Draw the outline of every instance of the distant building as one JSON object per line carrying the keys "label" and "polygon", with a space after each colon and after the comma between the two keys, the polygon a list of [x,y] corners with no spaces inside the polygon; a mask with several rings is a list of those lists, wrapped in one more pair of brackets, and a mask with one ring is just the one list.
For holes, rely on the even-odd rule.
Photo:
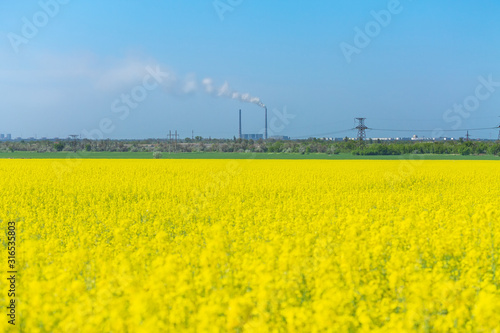
{"label": "distant building", "polygon": [[290,137],[288,136],[273,136],[271,137],[270,138],[270,139],[277,140],[290,140]]}
{"label": "distant building", "polygon": [[11,134],[7,134],[6,136],[6,140],[11,140],[12,136],[11,138]]}
{"label": "distant building", "polygon": [[329,141],[343,141],[344,139],[345,138],[340,138],[336,137],[338,138],[330,137],[324,137],[319,139],[322,139],[320,140]]}
{"label": "distant building", "polygon": [[5,136],[4,134],[0,134],[0,140],[4,140]]}
{"label": "distant building", "polygon": [[392,138],[370,138],[374,141],[393,141],[396,139]]}
{"label": "distant building", "polygon": [[264,138],[263,135],[264,134],[243,134],[242,137],[245,140],[259,140]]}

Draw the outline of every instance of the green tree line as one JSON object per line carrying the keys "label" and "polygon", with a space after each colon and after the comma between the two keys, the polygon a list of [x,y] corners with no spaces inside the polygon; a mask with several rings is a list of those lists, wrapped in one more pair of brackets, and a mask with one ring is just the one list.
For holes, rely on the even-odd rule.
{"label": "green tree line", "polygon": [[79,151],[112,152],[209,152],[270,153],[295,153],[300,154],[321,153],[328,154],[351,153],[355,155],[392,155],[415,154],[444,154],[477,155],[483,154],[494,155],[500,155],[500,143],[491,141],[451,141],[421,142],[403,141],[377,142],[369,140],[363,142],[346,139],[342,141],[328,141],[316,139],[289,141],[285,140],[266,140],[218,139],[205,139],[198,137],[194,139],[186,139],[175,142],[167,140],[150,139],[144,140],[82,140],[38,141],[0,142],[0,152],[28,151],[41,152],[60,152]]}

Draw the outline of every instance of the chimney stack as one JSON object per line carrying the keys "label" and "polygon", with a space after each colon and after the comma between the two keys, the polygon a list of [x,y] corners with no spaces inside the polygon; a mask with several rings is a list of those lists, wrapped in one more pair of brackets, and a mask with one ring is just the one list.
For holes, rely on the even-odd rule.
{"label": "chimney stack", "polygon": [[267,107],[265,107],[265,140],[269,139],[268,138],[268,124],[267,111]]}
{"label": "chimney stack", "polygon": [[242,139],[242,121],[241,108],[239,111],[239,139]]}

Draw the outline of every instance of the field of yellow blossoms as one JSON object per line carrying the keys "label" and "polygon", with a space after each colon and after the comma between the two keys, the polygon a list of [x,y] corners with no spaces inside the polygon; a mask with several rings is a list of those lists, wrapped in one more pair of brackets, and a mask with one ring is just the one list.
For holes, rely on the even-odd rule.
{"label": "field of yellow blossoms", "polygon": [[[0,160],[0,217],[2,229],[1,284],[0,307],[4,309],[0,322],[0,332],[368,332],[500,332],[500,163],[492,161],[335,161],[153,160]],[[15,221],[17,226],[17,321],[14,329],[7,321],[7,221]]]}

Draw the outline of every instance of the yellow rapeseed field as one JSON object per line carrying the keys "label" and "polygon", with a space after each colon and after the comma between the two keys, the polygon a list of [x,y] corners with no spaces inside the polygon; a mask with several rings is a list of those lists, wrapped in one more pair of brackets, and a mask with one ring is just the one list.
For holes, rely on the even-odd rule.
{"label": "yellow rapeseed field", "polygon": [[15,221],[17,228],[17,320],[15,329],[8,324],[5,309],[0,320],[0,332],[53,332],[357,332],[375,331],[386,332],[500,332],[500,163],[493,161],[279,161],[210,160],[0,160],[0,217],[2,228],[1,284],[0,307],[7,309],[7,221]]}

